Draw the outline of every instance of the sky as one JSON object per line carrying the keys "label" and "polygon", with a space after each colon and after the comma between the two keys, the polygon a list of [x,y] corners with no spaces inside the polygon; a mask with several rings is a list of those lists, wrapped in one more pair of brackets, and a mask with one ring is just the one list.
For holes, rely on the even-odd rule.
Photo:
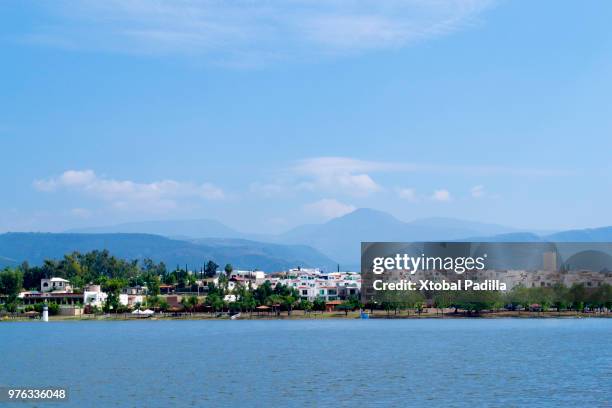
{"label": "sky", "polygon": [[593,2],[449,0],[238,0],[234,2],[183,0],[62,1],[7,0],[0,2],[0,149],[3,165],[0,174],[0,231],[62,231],[72,228],[146,220],[212,218],[244,232],[277,233],[305,223],[320,223],[362,207],[380,209],[406,221],[428,217],[449,217],[493,223],[531,230],[554,230],[612,225],[612,102],[612,2]]}

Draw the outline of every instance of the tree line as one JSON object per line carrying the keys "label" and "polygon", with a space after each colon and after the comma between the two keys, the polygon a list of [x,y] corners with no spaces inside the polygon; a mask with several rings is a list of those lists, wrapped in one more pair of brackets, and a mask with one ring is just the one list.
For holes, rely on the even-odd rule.
{"label": "tree line", "polygon": [[428,299],[433,307],[440,309],[454,308],[456,312],[460,310],[470,313],[478,313],[484,310],[495,311],[502,309],[511,310],[532,310],[545,311],[554,310],[558,311],[565,310],[581,311],[587,309],[591,310],[612,309],[612,285],[605,284],[595,287],[587,287],[581,283],[576,283],[569,287],[559,284],[548,287],[534,287],[530,288],[519,285],[507,292],[495,291],[475,291],[471,290],[457,291],[379,291],[368,307],[381,309],[396,313],[399,311],[412,309],[418,312],[426,305]]}
{"label": "tree line", "polygon": [[[87,284],[99,284],[108,295],[105,310],[122,311],[118,296],[122,289],[129,286],[146,286],[148,290],[147,306],[164,310],[168,308],[166,300],[160,296],[160,284],[170,284],[191,291],[197,291],[196,279],[215,277],[220,266],[210,259],[197,273],[189,273],[186,267],[169,271],[163,262],[157,263],[148,258],[142,261],[117,259],[106,250],[85,253],[73,252],[58,260],[45,260],[41,266],[30,266],[26,261],[16,268],[6,268],[0,272],[0,292],[6,304],[16,304],[18,294],[23,290],[39,290],[41,279],[59,277],[69,280],[76,291],[82,290]],[[528,288],[518,285],[508,292],[490,291],[379,291],[374,300],[365,306],[371,309],[382,309],[388,311],[414,310],[418,313],[428,304],[440,309],[453,308],[471,313],[486,310],[498,310],[503,308],[513,310],[530,309],[537,305],[538,310],[575,310],[612,308],[612,286],[605,284],[595,287],[587,287],[583,284],[574,284],[569,287],[558,284],[553,286]],[[233,269],[228,263],[220,274],[217,284],[210,282],[204,292],[207,296],[203,301],[196,296],[183,297],[183,307],[187,310],[199,310],[203,308],[215,311],[252,311],[259,306],[267,306],[276,311],[285,310],[289,315],[294,308],[308,311],[325,309],[325,302],[322,298],[313,301],[303,300],[295,288],[277,284],[274,288],[267,282],[253,289],[250,284],[237,286],[233,291],[229,291],[229,279]],[[363,307],[358,298],[353,297],[346,300],[338,309],[347,311]]]}
{"label": "tree line", "polygon": [[[148,294],[144,303],[136,307],[148,307],[164,311],[170,308],[166,299],[160,295],[161,284],[172,285],[190,292],[198,291],[196,279],[212,278],[217,275],[220,266],[211,260],[205,262],[201,269],[194,273],[178,266],[170,272],[162,261],[157,263],[150,259],[145,259],[141,261],[116,258],[106,250],[96,250],[86,253],[75,252],[65,255],[61,260],[45,260],[41,266],[31,266],[26,262],[15,268],[7,268],[0,272],[0,295],[4,296],[5,309],[12,311],[16,310],[18,302],[17,295],[24,290],[40,290],[40,280],[55,277],[68,279],[76,292],[83,290],[87,284],[100,285],[103,291],[107,293],[107,299],[103,307],[104,312],[124,312],[128,309],[120,304],[119,296],[123,288],[132,286],[146,286]],[[296,288],[280,284],[273,287],[268,281],[254,289],[251,285],[237,284],[233,291],[229,290],[229,280],[234,268],[228,263],[219,275],[217,283],[209,282],[203,292],[205,300],[194,295],[183,296],[181,303],[184,309],[188,311],[205,310],[239,312],[253,312],[257,306],[268,306],[272,312],[278,313],[282,310],[290,315],[294,309],[321,311],[325,309],[325,299],[317,299],[312,302],[301,298]],[[347,300],[338,308],[347,312],[361,306],[358,299],[354,297]],[[33,307],[37,311],[43,304]]]}
{"label": "tree line", "polygon": [[126,286],[159,286],[159,284],[175,284],[182,288],[194,284],[197,277],[213,277],[219,265],[209,260],[197,275],[188,273],[187,268],[183,269],[178,266],[171,272],[163,262],[157,263],[146,257],[141,263],[137,260],[124,260],[111,255],[108,250],[96,250],[86,253],[74,252],[66,255],[61,260],[45,260],[41,266],[30,266],[28,262],[23,262],[20,266],[13,268],[6,268],[0,272],[0,294],[9,295],[15,294],[22,290],[39,290],[41,279],[47,279],[53,277],[59,277],[69,280],[74,289],[81,290],[88,284],[95,284],[104,285],[109,281],[115,280],[122,283]]}

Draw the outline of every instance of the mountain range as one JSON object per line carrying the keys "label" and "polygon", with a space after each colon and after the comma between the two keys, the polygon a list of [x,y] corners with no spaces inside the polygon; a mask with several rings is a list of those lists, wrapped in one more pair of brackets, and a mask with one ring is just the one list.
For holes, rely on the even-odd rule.
{"label": "mountain range", "polygon": [[283,245],[306,245],[313,248],[337,262],[344,268],[357,269],[359,264],[361,241],[419,241],[452,240],[474,236],[503,234],[517,231],[512,228],[499,225],[447,218],[433,218],[421,219],[410,222],[403,222],[387,213],[372,209],[362,208],[324,223],[303,225],[277,235],[254,234],[239,232],[217,221],[205,219],[186,221],[157,221],[121,224],[113,226],[74,230],[70,232],[89,233],[131,233],[135,232],[155,234],[182,239],[213,238],[237,238]]}
{"label": "mountain range", "polygon": [[149,257],[157,262],[162,261],[170,268],[186,265],[190,268],[197,270],[208,260],[213,260],[220,264],[231,263],[235,268],[252,269],[257,268],[268,271],[284,270],[297,266],[333,269],[336,265],[332,260],[314,249],[303,245],[281,245],[231,239],[217,240],[200,240],[188,241],[167,238],[159,235],[128,233],[102,233],[98,234],[64,233],[57,234],[49,233],[8,233],[0,235],[0,267],[16,265],[26,260],[32,265],[40,265],[47,259],[61,259],[63,255],[75,251],[83,252],[106,249],[119,258],[142,260]]}
{"label": "mountain range", "polygon": [[299,266],[316,266],[333,270],[338,262],[342,269],[359,270],[360,241],[472,241],[495,242],[536,242],[540,241],[567,242],[612,242],[612,227],[563,231],[546,234],[520,230],[501,225],[447,218],[430,218],[404,222],[385,212],[363,208],[324,223],[303,225],[277,235],[254,234],[238,231],[217,221],[208,219],[169,221],[136,222],[100,227],[94,227],[68,231],[64,234],[20,234],[12,233],[0,235],[0,265],[6,265],[25,260],[36,263],[47,257],[61,257],[65,251],[107,248],[119,256],[135,259],[150,257],[155,260],[162,260],[170,265],[201,265],[205,259],[212,259],[219,263],[230,263],[239,268],[259,268],[270,271]]}
{"label": "mountain range", "polygon": [[422,241],[455,240],[477,235],[494,235],[516,231],[511,228],[498,225],[444,218],[431,218],[418,220],[410,222],[404,222],[385,212],[369,209],[359,209],[351,213],[331,220],[323,224],[302,226],[284,233],[279,238],[285,242],[306,244],[314,247],[342,264],[354,265],[360,256],[360,241],[397,241],[401,242]]}
{"label": "mountain range", "polygon": [[68,230],[67,233],[139,233],[159,235],[168,237],[193,238],[213,237],[218,238],[237,238],[245,235],[237,231],[216,220],[206,219],[197,219],[195,220],[168,220],[125,223],[111,226],[93,227]]}

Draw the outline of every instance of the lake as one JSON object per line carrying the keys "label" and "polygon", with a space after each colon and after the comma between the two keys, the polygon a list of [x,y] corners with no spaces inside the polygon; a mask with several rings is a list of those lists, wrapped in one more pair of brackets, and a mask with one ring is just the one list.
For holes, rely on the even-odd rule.
{"label": "lake", "polygon": [[[370,320],[230,321],[36,322],[0,323],[0,385],[22,387],[45,386],[64,386],[69,389],[70,401],[61,403],[38,403],[43,407],[81,406],[85,407],[252,406],[272,407],[297,406],[338,406],[523,407],[612,407],[612,319],[448,319]],[[14,403],[16,407],[29,406],[25,403]]]}

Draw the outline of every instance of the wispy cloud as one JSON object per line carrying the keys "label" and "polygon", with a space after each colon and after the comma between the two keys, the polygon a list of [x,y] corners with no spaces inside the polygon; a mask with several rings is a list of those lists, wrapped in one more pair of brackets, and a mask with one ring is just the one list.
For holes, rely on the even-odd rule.
{"label": "wispy cloud", "polygon": [[492,4],[491,0],[250,0],[224,1],[200,0],[88,0],[77,2],[64,0],[44,4],[61,18],[56,26],[45,26],[30,34],[29,40],[52,45],[86,48],[101,48],[126,52],[165,54],[204,54],[213,58],[233,60],[248,60],[255,63],[276,58],[299,57],[316,54],[358,53],[366,50],[405,46],[417,41],[448,34],[473,24],[482,12]]}
{"label": "wispy cloud", "polygon": [[198,184],[190,182],[183,182],[172,180],[165,180],[147,183],[141,183],[129,180],[118,180],[99,176],[92,170],[68,170],[58,176],[34,181],[34,187],[40,191],[47,192],[53,192],[61,190],[70,190],[85,194],[105,201],[111,204],[113,208],[121,210],[138,210],[149,211],[173,209],[179,207],[179,200],[193,199],[210,200],[216,200],[225,198],[224,191],[210,183],[204,183]]}
{"label": "wispy cloud", "polygon": [[449,191],[444,189],[434,191],[431,197],[433,201],[446,202],[451,201],[452,197]]}
{"label": "wispy cloud", "polygon": [[349,213],[354,211],[356,207],[352,205],[343,203],[335,199],[321,199],[321,200],[305,205],[304,208],[306,212],[323,218],[328,219],[335,218]]}
{"label": "wispy cloud", "polygon": [[439,163],[402,162],[364,160],[346,157],[316,157],[302,160],[293,168],[299,172],[317,174],[324,174],[337,172],[352,173],[402,173],[402,172],[450,174],[461,173],[471,175],[494,175],[527,176],[545,177],[564,176],[572,174],[571,170],[515,166],[470,164],[464,165],[454,165]]}
{"label": "wispy cloud", "polygon": [[[376,174],[391,173],[418,173],[446,175],[486,176],[537,177],[554,177],[565,176],[573,173],[567,170],[555,169],[505,166],[459,165],[401,162],[364,160],[347,157],[328,157],[324,156],[300,160],[294,165],[281,171],[278,179],[271,183],[254,182],[249,187],[250,192],[266,197],[290,194],[301,191],[308,191],[324,195],[335,194],[349,195],[355,197],[364,197],[375,193],[389,190],[388,186],[383,185],[375,180]],[[397,196],[405,200],[414,201],[430,198],[427,194],[419,197],[415,189],[399,187],[391,190],[395,192]],[[485,195],[484,186],[476,186],[470,191],[473,197],[481,197]]]}
{"label": "wispy cloud", "polygon": [[397,188],[396,191],[398,197],[404,200],[408,201],[413,202],[417,201],[417,194],[415,189],[409,188]]}

